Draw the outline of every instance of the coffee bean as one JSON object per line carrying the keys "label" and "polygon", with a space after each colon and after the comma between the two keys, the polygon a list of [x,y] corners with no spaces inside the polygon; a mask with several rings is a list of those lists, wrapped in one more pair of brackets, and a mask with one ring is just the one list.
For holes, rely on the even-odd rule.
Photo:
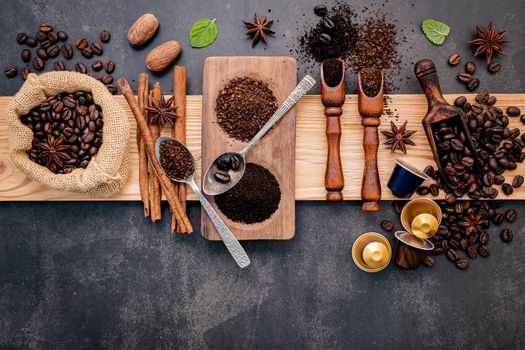
{"label": "coffee bean", "polygon": [[41,48],[37,49],[37,53],[36,51],[38,57],[39,57],[43,60],[47,60],[48,56],[47,55],[46,50],[45,50]]}
{"label": "coffee bean", "polygon": [[21,57],[24,62],[29,62],[31,58],[31,51],[28,49],[23,49],[21,53]]}
{"label": "coffee bean", "polygon": [[56,45],[52,45],[46,50],[47,56],[53,58],[59,55],[60,51],[60,50]]}
{"label": "coffee bean", "polygon": [[96,61],[92,62],[91,66],[94,71],[100,71],[103,67],[103,63],[99,60],[94,60]]}
{"label": "coffee bean", "polygon": [[4,68],[4,75],[9,78],[11,78],[15,77],[18,73],[18,71],[16,67],[12,66],[7,66],[9,67]]}
{"label": "coffee bean", "polygon": [[439,195],[439,187],[435,184],[431,184],[429,187],[430,193],[435,197]]}
{"label": "coffee bean", "polygon": [[326,18],[321,22],[321,26],[325,29],[329,31],[331,31],[335,28],[335,24],[334,23],[331,19],[327,18]]}
{"label": "coffee bean", "polygon": [[52,32],[53,28],[50,24],[42,23],[44,24],[40,24],[39,29],[39,31],[46,33]]}
{"label": "coffee bean", "polygon": [[466,84],[470,83],[473,79],[471,75],[467,73],[462,73],[457,76],[457,77],[459,81]]}
{"label": "coffee bean", "polygon": [[114,72],[115,68],[115,64],[112,60],[108,60],[110,61],[107,61],[105,66],[105,70],[108,74],[112,74]]}
{"label": "coffee bean", "polygon": [[459,54],[455,53],[454,53],[449,56],[448,63],[449,65],[454,66],[459,64],[461,60],[461,56]]}
{"label": "coffee bean", "polygon": [[67,59],[71,59],[73,55],[73,49],[71,45],[67,43],[63,45],[61,49],[63,56]]}
{"label": "coffee bean", "polygon": [[467,87],[469,91],[473,91],[477,89],[478,88],[480,84],[480,80],[478,78],[474,78],[468,83]]}
{"label": "coffee bean", "polygon": [[476,69],[476,66],[474,62],[470,61],[468,61],[465,65],[464,70],[465,68],[465,72],[471,75],[475,73]]}
{"label": "coffee bean", "polygon": [[104,43],[105,43],[109,42],[110,38],[110,32],[107,30],[102,30],[100,34],[100,40]]}
{"label": "coffee bean", "polygon": [[459,258],[459,256],[457,252],[453,249],[449,249],[445,252],[447,253],[447,256],[452,262],[456,262]]}
{"label": "coffee bean", "polygon": [[50,32],[48,33],[46,38],[52,43],[56,43],[58,41],[58,37],[57,33],[53,32]]}
{"label": "coffee bean", "polygon": [[501,175],[498,175],[494,176],[494,184],[499,185],[503,185],[505,181],[505,177]]}
{"label": "coffee bean", "polygon": [[325,33],[322,33],[319,38],[319,41],[326,45],[328,45],[330,44],[332,39],[330,35]]}
{"label": "coffee bean", "polygon": [[326,16],[327,12],[327,7],[324,5],[319,5],[314,7],[314,13],[318,16],[322,17]]}
{"label": "coffee bean", "polygon": [[231,155],[229,159],[230,168],[235,171],[238,170],[239,170],[241,162],[240,161],[238,157],[234,155]]}
{"label": "coffee bean", "polygon": [[87,39],[80,37],[75,40],[75,44],[78,49],[81,50],[87,47],[88,45]]}
{"label": "coffee bean", "polygon": [[38,31],[36,35],[36,40],[37,40],[42,43],[43,42],[47,40],[47,34],[41,31]]}
{"label": "coffee bean", "polygon": [[[525,124],[525,115],[521,115],[520,119],[523,124]],[[523,134],[522,137],[523,139],[523,137],[525,134]]]}
{"label": "coffee bean", "polygon": [[501,64],[498,62],[492,62],[488,67],[489,72],[494,73],[495,73],[499,72],[501,68]]}
{"label": "coffee bean", "polygon": [[508,229],[503,229],[505,230],[502,230],[500,235],[502,240],[506,243],[511,242],[513,239],[513,234],[512,230]]}
{"label": "coffee bean", "polygon": [[394,225],[391,221],[387,220],[385,220],[381,222],[381,226],[384,230],[388,232],[392,232],[394,229]]}
{"label": "coffee bean", "polygon": [[21,44],[25,44],[28,37],[27,34],[23,33],[19,33],[18,35],[17,33],[16,39],[17,43],[23,45]]}
{"label": "coffee bean", "polygon": [[460,96],[456,98],[454,102],[454,105],[458,107],[462,107],[467,101],[466,97],[462,96]]}
{"label": "coffee bean", "polygon": [[65,69],[65,65],[63,61],[59,60],[55,62],[54,63],[54,70],[57,71],[64,71]]}
{"label": "coffee bean", "polygon": [[231,181],[230,175],[229,175],[227,171],[219,170],[214,174],[215,179],[220,182],[223,183],[227,183]]}
{"label": "coffee bean", "polygon": [[402,206],[399,202],[395,201],[394,201],[392,205],[393,205],[394,210],[396,213],[396,214],[400,215],[402,210]]}
{"label": "coffee bean", "polygon": [[35,47],[37,44],[37,40],[33,37],[27,37],[26,42],[25,42],[27,46],[31,47]]}
{"label": "coffee bean", "polygon": [[39,57],[33,57],[32,62],[33,67],[38,70],[43,70],[44,68],[44,61]]}
{"label": "coffee bean", "polygon": [[505,183],[502,186],[503,193],[508,196],[512,194],[513,192],[513,188],[511,184]]}
{"label": "coffee bean", "polygon": [[421,186],[419,187],[418,187],[416,191],[418,195],[424,196],[428,194],[429,192],[429,188],[426,186]]}
{"label": "coffee bean", "polygon": [[105,84],[106,85],[111,84],[113,81],[113,77],[110,75],[105,75],[101,78],[101,82]]}
{"label": "coffee bean", "polygon": [[92,53],[99,56],[103,54],[103,50],[102,46],[98,43],[97,42],[93,42],[90,47]]}
{"label": "coffee bean", "polygon": [[428,267],[434,267],[435,263],[434,258],[432,256],[428,255],[426,255],[423,261],[424,264]]}
{"label": "coffee bean", "polygon": [[521,110],[517,107],[513,106],[509,106],[511,107],[508,107],[506,112],[509,117],[516,117],[520,116],[521,112]]}
{"label": "coffee bean", "polygon": [[480,245],[478,249],[479,254],[483,257],[488,257],[490,254],[490,252],[487,246],[483,245]]}
{"label": "coffee bean", "polygon": [[59,40],[63,42],[67,41],[68,37],[67,33],[63,31],[61,31],[57,32],[58,41]]}
{"label": "coffee bean", "polygon": [[30,71],[27,67],[23,67],[21,71],[21,75],[24,81],[26,80],[28,75],[30,72]]}
{"label": "coffee bean", "polygon": [[79,62],[75,65],[75,70],[80,73],[86,74],[87,73],[87,69],[86,69],[85,65]]}
{"label": "coffee bean", "polygon": [[460,269],[467,269],[469,265],[469,264],[468,260],[464,259],[460,259],[456,261],[456,266]]}
{"label": "coffee bean", "polygon": [[521,175],[516,175],[513,180],[512,185],[514,188],[518,188],[522,185],[524,181],[524,177]]}
{"label": "coffee bean", "polygon": [[508,222],[511,223],[515,222],[518,218],[518,214],[516,210],[512,209],[510,209],[505,213],[505,217]]}
{"label": "coffee bean", "polygon": [[492,223],[496,225],[500,225],[503,221],[504,219],[504,215],[500,213],[497,213],[492,219]]}
{"label": "coffee bean", "polygon": [[83,56],[88,59],[92,58],[93,57],[93,53],[91,49],[87,47],[84,48],[80,50],[80,51],[82,55]]}

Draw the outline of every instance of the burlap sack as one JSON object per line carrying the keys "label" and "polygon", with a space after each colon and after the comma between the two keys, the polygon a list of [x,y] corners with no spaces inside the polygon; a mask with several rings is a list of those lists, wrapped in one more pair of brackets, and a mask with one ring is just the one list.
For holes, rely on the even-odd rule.
{"label": "burlap sack", "polygon": [[[9,133],[9,151],[12,162],[28,176],[32,179],[53,189],[64,191],[85,192],[98,197],[107,197],[119,191],[127,179],[128,169],[128,151],[129,123],[125,112],[102,83],[87,75],[74,72],[51,72],[38,75],[31,73],[8,107],[6,116]],[[90,91],[96,103],[102,107],[104,124],[103,129],[103,142],[96,156],[91,159],[86,169],[78,168],[68,174],[55,174],[46,168],[30,160],[27,153],[31,147],[33,132],[26,126],[22,124],[19,118],[41,103],[48,96],[57,94],[61,92],[74,92],[79,90]]]}

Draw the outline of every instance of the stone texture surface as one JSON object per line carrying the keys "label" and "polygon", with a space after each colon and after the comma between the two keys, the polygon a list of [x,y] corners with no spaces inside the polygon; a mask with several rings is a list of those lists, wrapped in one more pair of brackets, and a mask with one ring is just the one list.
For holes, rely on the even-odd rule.
{"label": "stone texture surface", "polygon": [[[359,203],[298,202],[296,239],[283,242],[243,242],[253,264],[242,272],[236,267],[220,242],[206,242],[199,234],[199,207],[191,203],[190,214],[197,233],[191,236],[170,236],[167,220],[154,224],[141,217],[141,205],[136,202],[69,202],[1,203],[0,211],[0,348],[305,348],[524,348],[525,330],[524,272],[525,256],[524,202],[506,203],[518,209],[520,220],[511,226],[515,232],[514,242],[505,245],[498,236],[502,227],[491,229],[490,258],[478,258],[467,271],[460,271],[443,257],[437,259],[436,268],[406,272],[393,265],[379,274],[364,274],[353,265],[350,254],[352,242],[361,233],[380,229],[379,222],[387,217],[400,225],[388,201],[379,213],[361,213]],[[111,45],[106,46],[104,58],[117,61],[116,77],[125,76],[131,80],[145,69],[143,61],[148,49],[172,38],[180,40],[184,51],[178,62],[188,66],[190,94],[201,94],[203,58],[213,55],[288,55],[299,29],[314,18],[310,1],[256,3],[229,1],[86,1],[76,4],[64,0],[32,2],[5,0],[0,15],[0,67],[19,62],[19,48],[14,39],[18,31],[33,32],[39,22],[49,22],[68,32],[72,38],[82,35],[93,40],[104,27],[112,31]],[[503,58],[504,70],[491,81],[479,61],[482,89],[494,92],[525,92],[525,49],[524,1],[472,1],[412,2],[392,0],[384,5],[385,11],[392,12],[409,39],[401,47],[405,64],[402,76],[412,76],[412,62],[427,56],[436,60],[445,92],[465,91],[454,79],[458,69],[447,68],[446,59],[453,50],[467,57],[470,50],[464,42],[471,37],[475,25],[486,26],[490,20],[509,31],[508,57]],[[125,34],[128,26],[145,11],[157,14],[161,24],[158,34],[146,47],[135,51],[126,44]],[[268,13],[276,19],[276,35],[265,48],[262,44],[252,50],[240,20],[250,18],[254,12]],[[190,49],[186,39],[191,22],[201,17],[217,18],[220,34],[214,46],[198,50]],[[427,17],[443,20],[452,26],[452,33],[443,47],[434,47],[419,33],[418,22]],[[14,94],[20,86],[21,80],[0,77],[0,95]],[[398,83],[402,93],[420,92],[415,78]],[[155,76],[167,90],[172,87],[171,71]],[[299,73],[318,73],[301,63]],[[360,10],[367,1],[351,2]]]}

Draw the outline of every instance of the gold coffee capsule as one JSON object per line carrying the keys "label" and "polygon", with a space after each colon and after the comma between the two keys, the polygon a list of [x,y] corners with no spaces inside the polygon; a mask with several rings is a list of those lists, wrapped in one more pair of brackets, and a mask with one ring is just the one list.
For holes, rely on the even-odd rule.
{"label": "gold coffee capsule", "polygon": [[390,262],[392,255],[392,249],[388,240],[381,234],[374,232],[369,232],[363,234],[356,239],[352,247],[352,257],[355,264],[362,270],[366,272],[378,272],[385,268]]}
{"label": "gold coffee capsule", "polygon": [[404,229],[422,239],[430,238],[437,233],[442,217],[442,213],[438,204],[433,200],[425,198],[418,198],[411,201],[405,205],[401,213],[401,222]]}

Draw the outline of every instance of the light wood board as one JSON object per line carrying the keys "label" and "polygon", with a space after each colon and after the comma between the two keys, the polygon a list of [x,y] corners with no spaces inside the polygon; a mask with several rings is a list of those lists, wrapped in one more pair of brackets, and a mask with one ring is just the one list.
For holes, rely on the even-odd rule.
{"label": "light wood board", "polygon": [[[206,169],[222,153],[242,150],[246,143],[232,138],[219,126],[215,110],[218,93],[230,79],[241,76],[246,76],[266,82],[275,95],[279,106],[296,86],[296,61],[288,57],[211,57],[205,60],[204,69],[203,93],[202,152],[202,169]],[[278,209],[271,217],[263,222],[249,225],[229,220],[217,207],[212,197],[208,196],[209,201],[222,218],[235,234],[238,239],[267,239],[276,240],[293,238],[295,230],[295,109],[292,109],[268,134],[263,137],[247,156],[247,162],[261,165],[268,169],[276,178],[280,186],[281,198]],[[206,213],[201,211],[201,231],[203,236],[210,240],[219,240],[220,236]]]}
{"label": "light wood board", "polygon": [[[310,95],[304,97],[296,107],[296,185],[295,194],[296,200],[325,200],[324,177],[326,150],[323,107],[319,95]],[[378,156],[382,190],[382,200],[390,200],[395,199],[386,185],[393,166],[393,160],[398,157],[404,158],[418,168],[422,169],[429,164],[434,164],[430,150],[421,125],[421,120],[425,115],[427,107],[424,95],[390,95],[390,109],[400,115],[398,124],[408,119],[408,128],[419,131],[413,136],[418,147],[409,147],[407,155],[392,153],[381,145]],[[5,120],[6,107],[13,97],[0,97],[0,201],[63,200],[98,200],[81,194],[59,192],[47,189],[42,185],[32,182],[22,173],[11,165],[8,155],[7,130]],[[363,165],[362,140],[362,128],[357,110],[357,96],[348,94],[342,117],[342,160],[345,177],[345,187],[343,193],[346,200],[359,200]],[[200,179],[200,160],[202,101],[202,96],[187,96],[187,143],[196,158],[197,170],[196,179]],[[130,151],[130,175],[127,183],[121,192],[108,200],[140,200],[138,181],[138,160],[135,139],[135,123],[128,106],[122,96],[115,96],[116,100],[121,104],[126,111],[131,124]],[[494,94],[498,99],[497,107],[504,108],[513,105],[525,112],[525,94]],[[525,185],[514,191],[513,195],[507,197],[500,192],[499,198],[525,200]],[[525,164],[519,164],[516,170],[504,174],[510,181],[515,174],[525,174]],[[517,127],[525,133],[525,126],[516,118],[510,118],[510,127]],[[383,115],[380,130],[387,130],[389,121],[395,119]],[[444,95],[448,102],[452,102],[458,95]],[[188,199],[195,200],[194,194],[189,194]],[[475,95],[466,95],[471,102]],[[385,139],[380,134],[380,142]]]}

